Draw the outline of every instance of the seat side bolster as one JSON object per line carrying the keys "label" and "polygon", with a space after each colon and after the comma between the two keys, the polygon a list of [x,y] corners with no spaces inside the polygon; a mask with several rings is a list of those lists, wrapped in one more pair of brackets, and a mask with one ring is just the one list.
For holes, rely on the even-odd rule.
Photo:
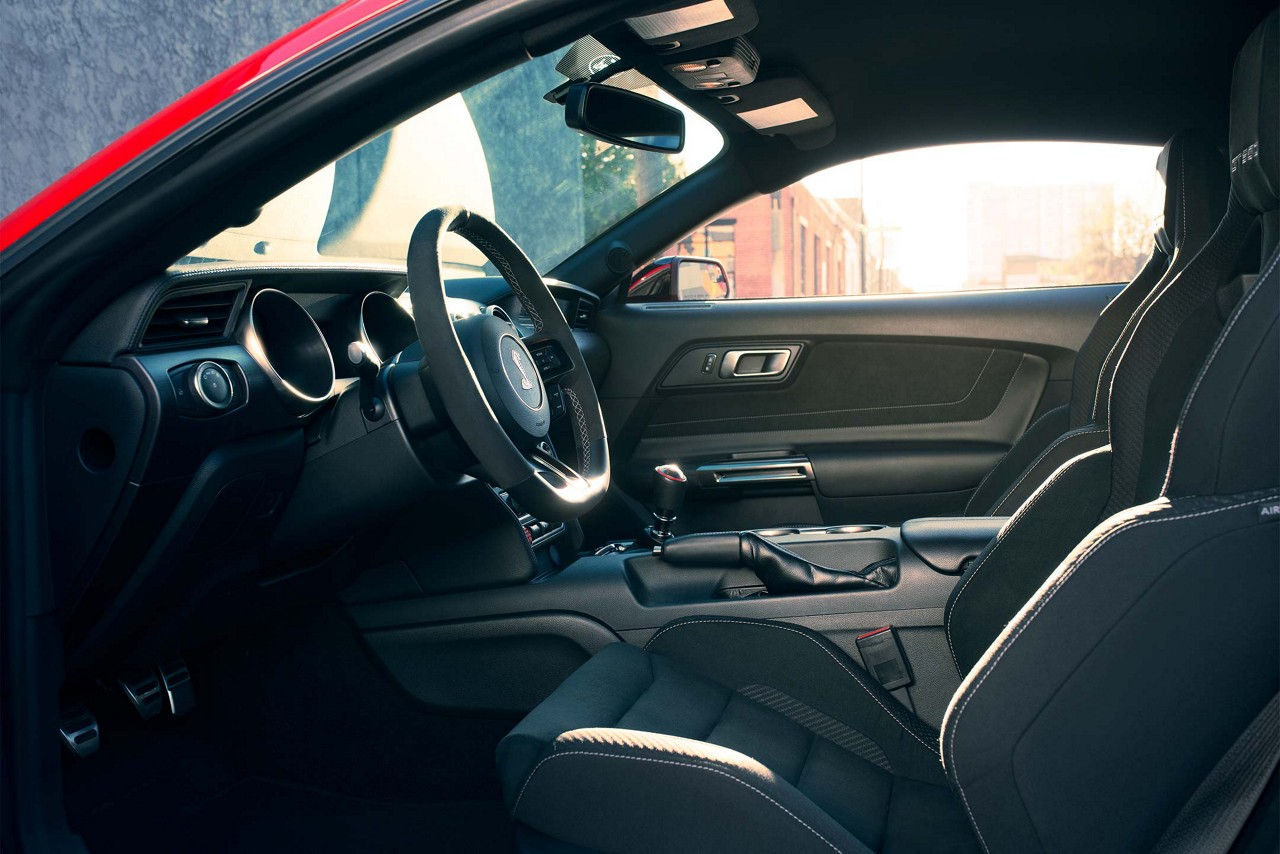
{"label": "seat side bolster", "polygon": [[1109,494],[1111,454],[1106,444],[1068,460],[1024,502],[996,536],[965,571],[948,600],[944,614],[946,637],[958,672],[965,675],[1021,606],[1083,536],[1096,526]]}
{"label": "seat side bolster", "polygon": [[567,730],[589,727],[603,727],[615,725],[653,682],[651,658],[637,647],[618,642],[605,648],[576,671],[547,699],[525,717],[497,746],[497,760],[506,803],[512,804],[519,787],[556,737]]}
{"label": "seat side bolster", "polygon": [[516,819],[554,837],[592,848],[628,851],[677,850],[727,851],[772,850],[835,852],[870,850],[805,796],[755,760],[737,751],[692,739],[617,728],[585,728],[562,733],[527,775],[514,800],[512,814]]}
{"label": "seat side bolster", "polygon": [[859,665],[822,634],[800,625],[750,618],[697,616],[673,620],[651,636],[645,648],[735,690],[761,682],[805,703],[867,735],[887,752],[896,773],[929,782],[943,782],[938,753],[938,733],[905,708]]}
{"label": "seat side bolster", "polygon": [[1094,450],[1108,444],[1108,431],[1106,427],[1093,424],[1087,424],[1063,434],[1053,441],[1024,471],[1005,492],[994,505],[990,515],[999,516],[1013,513],[1045,482],[1063,465],[1078,455]]}
{"label": "seat side bolster", "polygon": [[965,516],[978,516],[995,515],[994,506],[1004,495],[1014,481],[1055,440],[1070,429],[1070,405],[1064,404],[1047,411],[1033,421],[1030,425],[982,480],[971,495],[964,511]]}
{"label": "seat side bolster", "polygon": [[1202,778],[1280,686],[1280,642],[1273,607],[1279,593],[1277,517],[1262,512],[1280,500],[1274,489],[1240,495],[1158,500],[1110,518],[1085,538],[1050,576],[990,646],[953,697],[943,724],[943,757],[946,770],[986,850],[1150,850]]}

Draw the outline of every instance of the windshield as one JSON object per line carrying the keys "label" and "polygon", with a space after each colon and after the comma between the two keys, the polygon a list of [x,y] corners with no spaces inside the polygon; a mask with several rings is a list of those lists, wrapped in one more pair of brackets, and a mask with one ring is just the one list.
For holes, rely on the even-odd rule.
{"label": "windshield", "polygon": [[[509,233],[544,272],[669,187],[710,161],[723,145],[715,128],[633,70],[604,81],[677,105],[686,115],[686,140],[683,152],[672,154],[641,151],[607,144],[566,127],[562,107],[542,97],[578,71],[587,45],[595,55],[585,58],[593,71],[605,68],[617,58],[588,38],[569,48],[522,64],[436,104],[338,159],[266,204],[254,222],[226,230],[180,260],[178,264],[230,261],[254,264],[369,262],[403,264],[413,227],[427,210],[440,206],[462,206],[494,220]],[[462,239],[450,234],[444,247],[445,274],[455,276],[492,272],[483,256]]]}

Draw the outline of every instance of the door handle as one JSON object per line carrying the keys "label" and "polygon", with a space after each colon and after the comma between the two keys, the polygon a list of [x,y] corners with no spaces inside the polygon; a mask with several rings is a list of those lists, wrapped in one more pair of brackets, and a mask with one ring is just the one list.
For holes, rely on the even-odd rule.
{"label": "door handle", "polygon": [[791,349],[779,348],[774,349],[732,350],[725,353],[721,363],[720,374],[721,378],[754,378],[778,376],[786,370],[791,357]]}

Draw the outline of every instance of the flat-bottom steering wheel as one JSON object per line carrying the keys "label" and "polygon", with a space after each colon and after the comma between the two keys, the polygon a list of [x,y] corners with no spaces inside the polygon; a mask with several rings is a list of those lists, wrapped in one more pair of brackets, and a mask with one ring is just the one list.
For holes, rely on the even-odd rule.
{"label": "flat-bottom steering wheel", "polygon": [[[416,329],[425,355],[419,373],[428,390],[435,389],[458,433],[493,483],[507,490],[527,511],[549,522],[575,519],[596,504],[610,485],[610,466],[606,434],[594,386],[568,323],[535,267],[509,236],[495,224],[462,208],[438,208],[424,215],[413,232],[407,256],[408,279]],[[533,325],[535,334],[525,340],[509,318],[489,311],[453,322],[447,306],[441,263],[441,240],[450,231],[468,240],[494,264],[517,297]],[[557,459],[547,438],[551,420],[548,382],[553,384],[549,394],[562,393],[577,452],[576,469]]]}

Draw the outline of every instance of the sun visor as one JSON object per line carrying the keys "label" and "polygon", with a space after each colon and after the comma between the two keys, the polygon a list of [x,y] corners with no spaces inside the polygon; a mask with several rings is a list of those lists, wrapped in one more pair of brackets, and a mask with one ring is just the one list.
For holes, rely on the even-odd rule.
{"label": "sun visor", "polygon": [[805,136],[832,126],[835,118],[827,101],[811,83],[800,77],[780,77],[769,79],[757,79],[752,85],[733,90],[738,100],[725,108],[759,133],[767,135]]}
{"label": "sun visor", "polygon": [[687,50],[729,40],[747,33],[758,24],[758,15],[751,0],[703,0],[670,7],[662,11],[626,19],[626,23],[639,38],[651,47],[661,52]]}

